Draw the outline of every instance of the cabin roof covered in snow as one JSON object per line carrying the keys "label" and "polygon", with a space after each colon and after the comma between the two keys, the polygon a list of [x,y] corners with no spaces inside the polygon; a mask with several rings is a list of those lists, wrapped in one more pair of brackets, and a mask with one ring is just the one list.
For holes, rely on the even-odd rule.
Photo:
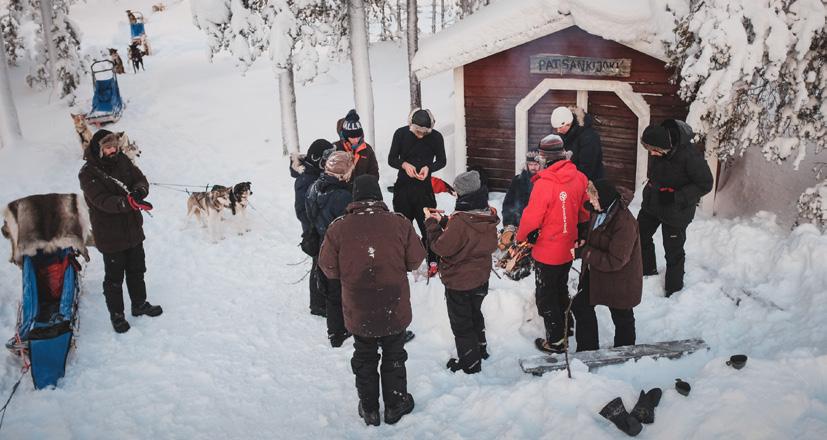
{"label": "cabin roof covered in snow", "polygon": [[666,60],[665,43],[674,39],[673,31],[676,21],[675,17],[688,13],[688,0],[625,0],[621,2],[614,0],[499,0],[433,36],[422,40],[412,65],[414,71],[420,79],[461,66],[562,30],[575,25],[590,33],[619,43],[661,60]]}

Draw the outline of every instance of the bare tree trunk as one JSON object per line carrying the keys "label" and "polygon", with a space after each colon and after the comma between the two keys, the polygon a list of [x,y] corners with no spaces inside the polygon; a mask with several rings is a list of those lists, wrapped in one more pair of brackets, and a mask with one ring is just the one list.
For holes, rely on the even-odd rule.
{"label": "bare tree trunk", "polygon": [[432,6],[431,15],[431,34],[435,34],[437,30],[436,22],[437,12],[437,7],[436,0],[430,0],[432,1],[431,6]]}
{"label": "bare tree trunk", "polygon": [[440,29],[444,29],[446,24],[445,19],[445,0],[440,0],[440,8],[441,14],[440,25]]}
{"label": "bare tree trunk", "polygon": [[415,108],[421,108],[421,86],[412,69],[412,61],[418,49],[418,25],[417,0],[408,0],[407,31],[407,40],[409,72],[410,96],[410,106],[412,110]]}
{"label": "bare tree trunk", "polygon": [[374,103],[369,54],[369,44],[364,0],[348,0],[348,13],[350,28],[350,43],[354,90],[354,99],[362,124],[366,142],[375,146]]}
{"label": "bare tree trunk", "polygon": [[19,123],[19,119],[11,90],[7,65],[5,43],[2,33],[0,33],[0,148],[4,147],[9,148],[18,143],[17,141],[22,137],[22,132]]}
{"label": "bare tree trunk", "polygon": [[52,0],[40,0],[41,23],[43,30],[44,45],[47,52],[47,58],[49,66],[48,72],[49,76],[48,80],[49,84],[53,85],[57,84],[57,75],[56,71],[57,59],[57,51],[52,33],[53,31]]}
{"label": "bare tree trunk", "polygon": [[402,13],[401,0],[396,0],[396,9],[395,13],[396,13],[397,34],[400,38],[401,37],[402,33]]}
{"label": "bare tree trunk", "polygon": [[296,106],[296,100],[293,69],[291,62],[290,65],[282,71],[278,73],[279,93],[281,116],[281,125],[283,149],[283,155],[287,155],[291,152],[299,152],[299,141]]}

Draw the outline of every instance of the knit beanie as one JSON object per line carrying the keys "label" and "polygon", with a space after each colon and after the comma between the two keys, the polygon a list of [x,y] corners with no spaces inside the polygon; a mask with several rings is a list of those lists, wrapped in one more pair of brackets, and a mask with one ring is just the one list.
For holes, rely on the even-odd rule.
{"label": "knit beanie", "polygon": [[480,174],[476,171],[467,171],[457,176],[454,181],[453,187],[459,197],[460,196],[478,191],[481,187]]}
{"label": "knit beanie", "polygon": [[333,145],[325,139],[316,139],[310,146],[307,151],[306,156],[306,160],[311,163],[317,168],[321,170],[322,168],[322,158],[325,150],[332,149]]}
{"label": "knit beanie", "polygon": [[545,159],[547,166],[557,161],[562,160],[567,158],[562,138],[555,134],[550,134],[543,138],[539,143],[538,147],[540,152]]}
{"label": "knit beanie", "polygon": [[[613,202],[619,198],[619,194],[615,186],[607,179],[599,179],[590,183],[589,190],[593,187],[596,192],[601,207],[603,211],[609,208]],[[594,196],[593,192],[591,195]]]}
{"label": "knit beanie", "polygon": [[666,128],[658,125],[649,125],[644,131],[641,137],[641,141],[644,145],[644,147],[649,146],[664,150],[672,150],[672,145],[669,134]]}
{"label": "knit beanie", "polygon": [[531,162],[540,163],[539,150],[537,147],[532,147],[530,148],[529,148],[526,154],[526,159],[525,157],[526,162]]}
{"label": "knit beanie", "polygon": [[414,111],[411,117],[411,124],[419,126],[425,128],[433,128],[433,119],[429,110],[422,109],[418,109]]}
{"label": "knit beanie", "polygon": [[353,201],[371,200],[378,201],[382,201],[383,199],[379,183],[378,177],[370,174],[365,174],[359,176],[354,179],[353,196]]}
{"label": "knit beanie", "polygon": [[326,173],[335,177],[341,181],[349,181],[354,165],[352,157],[349,153],[342,151],[335,151],[330,154],[325,163],[325,171]]}
{"label": "knit beanie", "polygon": [[351,109],[347,114],[343,122],[342,128],[342,132],[345,138],[361,138],[363,135],[363,130],[362,126],[360,122],[360,118],[355,109]]}

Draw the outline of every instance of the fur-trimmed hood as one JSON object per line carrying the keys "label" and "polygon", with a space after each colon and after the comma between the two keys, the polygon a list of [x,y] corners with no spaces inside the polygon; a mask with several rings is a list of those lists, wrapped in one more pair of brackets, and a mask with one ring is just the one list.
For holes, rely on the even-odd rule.
{"label": "fur-trimmed hood", "polygon": [[409,126],[412,133],[417,134],[424,136],[430,134],[435,126],[436,122],[432,112],[428,109],[424,109],[428,113],[428,116],[431,122],[431,127],[424,127],[413,123],[413,118],[415,113],[422,109],[420,108],[415,108],[409,113],[408,122]]}
{"label": "fur-trimmed hood", "polygon": [[38,250],[49,253],[65,248],[73,248],[81,253],[85,260],[90,261],[85,244],[89,238],[91,230],[88,209],[83,197],[73,194],[52,194],[33,195],[10,202],[3,211],[4,223],[2,229],[2,235],[11,241],[11,262],[22,266],[23,256],[34,256]]}

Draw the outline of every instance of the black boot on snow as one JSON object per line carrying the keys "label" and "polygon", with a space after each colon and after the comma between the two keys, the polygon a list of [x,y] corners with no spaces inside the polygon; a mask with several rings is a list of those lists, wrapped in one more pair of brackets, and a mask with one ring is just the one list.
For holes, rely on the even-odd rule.
{"label": "black boot on snow", "polygon": [[341,347],[346,339],[353,335],[351,333],[346,331],[346,332],[339,334],[329,334],[328,336],[332,347],[337,348]]}
{"label": "black boot on snow", "polygon": [[552,354],[560,354],[565,352],[565,347],[562,342],[554,344],[549,342],[545,339],[541,338],[537,338],[535,341],[535,345],[537,349],[545,353]]}
{"label": "black boot on snow", "polygon": [[366,425],[373,426],[380,426],[380,416],[378,408],[376,410],[368,411],[364,411],[363,406],[361,400],[358,406],[358,412],[359,416],[363,419]]}
{"label": "black boot on snow", "polygon": [[142,315],[146,315],[151,317],[155,317],[161,315],[163,311],[161,306],[157,305],[153,305],[148,302],[144,302],[144,303],[138,306],[133,306],[131,309],[132,316],[137,317]]}
{"label": "black boot on snow", "polygon": [[399,404],[391,408],[385,408],[384,417],[386,424],[395,424],[405,415],[411,413],[414,408],[414,400],[411,394],[408,394],[402,398]]}
{"label": "black boot on snow", "polygon": [[659,388],[654,388],[647,392],[641,391],[639,399],[631,412],[631,415],[643,424],[650,424],[654,422],[655,416],[654,410],[657,406],[662,396],[662,390]]}
{"label": "black boot on snow", "polygon": [[411,341],[415,337],[415,333],[409,330],[407,330],[405,331],[404,340],[404,344],[406,344]]}
{"label": "black boot on snow", "polygon": [[130,328],[129,324],[122,313],[114,313],[110,315],[110,319],[114,330],[118,333],[123,333],[127,332]]}
{"label": "black boot on snow", "polygon": [[481,359],[486,360],[490,357],[490,355],[487,350],[487,344],[485,343],[481,343],[480,346],[480,353]]}
{"label": "black boot on snow", "polygon": [[626,410],[620,397],[617,397],[602,408],[599,414],[613,423],[620,430],[630,436],[636,436],[642,430],[642,426],[639,421],[629,414]]}

